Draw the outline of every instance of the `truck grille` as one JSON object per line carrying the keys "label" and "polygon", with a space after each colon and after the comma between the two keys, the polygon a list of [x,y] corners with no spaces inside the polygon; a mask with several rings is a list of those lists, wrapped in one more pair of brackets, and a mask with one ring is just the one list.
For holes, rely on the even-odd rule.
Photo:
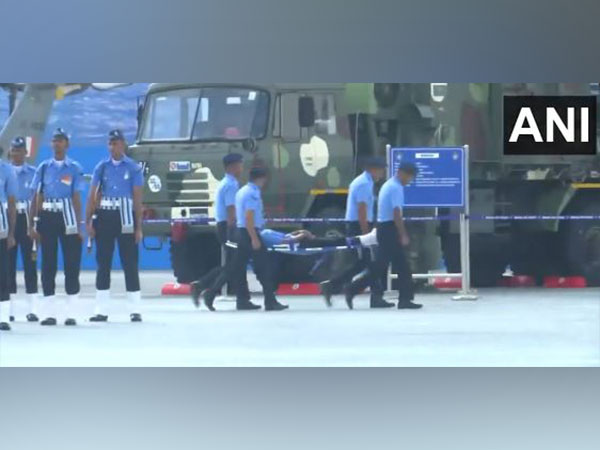
{"label": "truck grille", "polygon": [[167,194],[170,202],[183,205],[192,205],[213,206],[215,192],[218,182],[214,177],[209,168],[201,168],[193,172],[185,173],[167,173],[166,179],[167,189]]}

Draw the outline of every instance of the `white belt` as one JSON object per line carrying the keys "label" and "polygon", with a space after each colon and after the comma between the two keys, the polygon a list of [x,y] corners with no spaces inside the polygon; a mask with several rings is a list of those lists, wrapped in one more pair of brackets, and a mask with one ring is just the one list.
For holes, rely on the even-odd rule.
{"label": "white belt", "polygon": [[104,209],[111,210],[121,209],[123,202],[123,198],[112,198],[102,197],[100,203],[100,209]]}
{"label": "white belt", "polygon": [[25,201],[19,201],[21,202],[16,202],[16,207],[17,213],[21,214],[28,213],[29,207],[29,202]]}
{"label": "white belt", "polygon": [[117,210],[120,212],[121,230],[123,234],[134,233],[134,221],[133,200],[127,197],[115,198],[102,197],[100,203],[100,209],[105,210]]}
{"label": "white belt", "polygon": [[42,209],[47,212],[62,213],[63,220],[65,225],[65,230],[67,235],[77,234],[78,230],[77,220],[71,198],[63,198],[61,199],[51,199],[45,200],[42,204]]}
{"label": "white belt", "polygon": [[61,212],[63,211],[65,207],[63,202],[62,199],[55,199],[57,200],[51,199],[53,200],[45,200],[42,204],[42,208],[44,211],[55,212]]}

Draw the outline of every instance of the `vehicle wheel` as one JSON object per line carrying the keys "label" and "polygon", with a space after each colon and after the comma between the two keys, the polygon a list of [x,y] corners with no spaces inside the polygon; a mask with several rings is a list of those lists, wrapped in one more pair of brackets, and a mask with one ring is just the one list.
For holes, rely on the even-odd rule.
{"label": "vehicle wheel", "polygon": [[[317,236],[322,237],[341,237],[345,235],[345,224],[342,222],[315,223],[307,222],[306,227],[307,229]],[[318,210],[313,216],[316,218],[344,218],[344,210],[338,206],[328,206]]]}
{"label": "vehicle wheel", "polygon": [[215,236],[208,233],[192,235],[180,242],[175,242],[171,241],[170,249],[172,269],[177,282],[182,283],[189,283],[200,278],[207,271],[216,265],[220,264],[220,248]]}
{"label": "vehicle wheel", "polygon": [[[586,279],[589,286],[600,286],[600,220],[571,220],[564,226],[563,242],[565,246],[565,254],[570,273],[576,275],[583,275]],[[600,204],[590,204],[569,212],[574,215],[600,215]]]}

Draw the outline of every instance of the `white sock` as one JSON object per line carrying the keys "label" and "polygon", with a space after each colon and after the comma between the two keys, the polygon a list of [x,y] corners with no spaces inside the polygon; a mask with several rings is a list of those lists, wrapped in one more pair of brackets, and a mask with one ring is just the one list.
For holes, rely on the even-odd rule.
{"label": "white sock", "polygon": [[0,302],[0,322],[4,322],[8,323],[9,322],[9,318],[11,306],[10,305],[10,301],[4,301]]}
{"label": "white sock", "polygon": [[42,315],[46,318],[52,318],[56,319],[57,309],[56,301],[57,302],[56,298],[53,294],[52,296],[44,296],[41,302],[42,310],[44,314]]}
{"label": "white sock", "polygon": [[72,313],[73,309],[73,305],[78,302],[79,296],[79,294],[74,294],[72,295],[68,295],[67,298],[65,311],[66,317],[67,319],[71,318],[75,318],[74,314]]}
{"label": "white sock", "polygon": [[29,294],[28,296],[29,304],[29,313],[37,315],[37,311],[38,307],[39,297],[37,293],[33,294]]}
{"label": "white sock", "polygon": [[107,315],[107,305],[110,300],[110,290],[97,290],[95,298],[95,315]]}
{"label": "white sock", "polygon": [[140,291],[136,291],[134,292],[127,292],[127,297],[129,304],[130,308],[130,312],[133,313],[140,314],[141,312],[141,293]]}

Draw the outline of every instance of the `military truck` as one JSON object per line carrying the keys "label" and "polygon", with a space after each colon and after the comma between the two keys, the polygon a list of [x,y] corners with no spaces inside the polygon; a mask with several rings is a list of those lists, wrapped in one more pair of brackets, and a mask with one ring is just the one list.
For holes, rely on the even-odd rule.
{"label": "military truck", "polygon": [[[360,171],[363,157],[385,154],[385,146],[470,145],[471,207],[473,214],[600,214],[600,165],[598,157],[535,156],[505,157],[502,151],[502,99],[504,95],[590,95],[590,84],[458,84],[436,83],[404,84],[379,83],[321,84],[193,84],[152,84],[140,108],[137,142],[129,148],[133,157],[144,163],[146,177],[144,218],[164,220],[146,226],[146,235],[170,238],[174,273],[181,283],[192,280],[219,261],[219,250],[211,224],[169,222],[173,219],[214,218],[214,196],[217,183],[223,175],[221,159],[228,152],[243,153],[246,166],[265,166],[271,178],[263,196],[268,217],[297,219],[279,227],[302,227],[303,218],[343,218],[348,183]],[[584,274],[592,284],[600,284],[600,224],[593,221],[528,221],[496,220],[471,223],[472,278],[475,285],[494,285],[509,264],[515,273],[532,274],[540,279],[547,274]],[[410,253],[415,270],[421,272],[445,266],[453,273],[460,269],[457,222],[410,222],[413,243]],[[339,233],[339,223],[308,224],[318,233]],[[425,209],[408,211],[410,215],[433,215],[452,211]]]}

